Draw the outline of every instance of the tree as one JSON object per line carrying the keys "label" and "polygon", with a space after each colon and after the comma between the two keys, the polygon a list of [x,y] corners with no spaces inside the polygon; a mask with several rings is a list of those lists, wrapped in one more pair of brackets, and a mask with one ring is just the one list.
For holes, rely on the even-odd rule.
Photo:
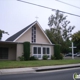
{"label": "tree", "polygon": [[[70,40],[68,39],[70,38],[72,34],[71,35],[72,30],[76,27],[74,26],[69,26],[67,25],[71,22],[67,20],[66,21],[67,16],[65,16],[57,10],[55,14],[56,15],[51,15],[49,18],[49,20],[48,25],[52,28],[53,28],[54,32],[54,33],[58,33],[56,35],[57,40],[58,38],[58,43],[60,43],[59,39],[60,41],[60,37],[64,38],[62,39],[66,41],[66,40]],[[53,26],[53,27],[52,27],[52,26]]]}
{"label": "tree", "polygon": [[56,44],[58,42],[55,40],[55,36],[54,33],[51,29],[46,29],[45,32],[48,37],[53,44]]}
{"label": "tree", "polygon": [[8,34],[9,36],[8,32],[6,32],[0,29],[0,41],[2,38],[3,33],[4,34]]}
{"label": "tree", "polygon": [[80,31],[77,32],[72,35],[72,41],[73,41],[75,46],[77,47],[76,50],[77,52],[80,51]]}
{"label": "tree", "polygon": [[[61,35],[59,39],[60,45],[61,53],[66,53],[70,52],[70,48],[69,48],[71,44],[71,41],[70,40],[64,41]],[[59,35],[56,33],[55,35],[54,30],[51,29],[53,28],[49,29],[46,29],[45,32],[48,37],[53,44],[58,44],[58,38],[56,38],[56,35]],[[64,46],[64,47],[63,48],[63,46]]]}
{"label": "tree", "polygon": [[[71,43],[72,42],[68,39],[72,36],[72,32],[71,34],[72,30],[76,27],[74,26],[70,26],[69,23],[70,25],[70,21],[67,20],[67,16],[65,16],[60,12],[57,10],[55,14],[56,15],[52,15],[49,17],[49,21],[48,24],[50,28],[50,30],[47,30],[45,31],[49,38],[50,38],[51,42],[54,42],[56,44],[60,44],[61,46],[61,52],[65,53],[70,51],[69,47]],[[64,46],[64,47],[63,48],[63,46]]]}

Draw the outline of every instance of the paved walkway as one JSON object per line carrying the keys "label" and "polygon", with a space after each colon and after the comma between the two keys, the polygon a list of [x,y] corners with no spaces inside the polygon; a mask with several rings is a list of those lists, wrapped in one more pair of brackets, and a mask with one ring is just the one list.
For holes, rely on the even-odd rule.
{"label": "paved walkway", "polygon": [[54,70],[62,69],[73,68],[80,67],[80,63],[78,64],[73,64],[63,65],[59,65],[49,66],[35,67],[22,68],[18,68],[8,69],[0,69],[0,75],[11,74],[25,73],[31,73],[41,71]]}

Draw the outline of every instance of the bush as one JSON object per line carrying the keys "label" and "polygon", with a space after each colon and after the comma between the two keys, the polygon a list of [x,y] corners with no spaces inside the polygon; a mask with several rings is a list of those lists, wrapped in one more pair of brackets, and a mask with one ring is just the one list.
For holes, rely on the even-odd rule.
{"label": "bush", "polygon": [[31,55],[30,60],[37,60],[39,59],[34,56],[32,56]]}
{"label": "bush", "polygon": [[30,42],[25,42],[24,41],[23,46],[24,58],[25,60],[29,60],[30,56]]}
{"label": "bush", "polygon": [[60,59],[60,45],[54,45],[54,55],[57,60]]}
{"label": "bush", "polygon": [[48,58],[48,56],[47,55],[43,55],[43,60],[47,60]]}
{"label": "bush", "polygon": [[24,56],[23,55],[18,57],[20,61],[24,61]]}
{"label": "bush", "polygon": [[64,54],[60,53],[60,59],[63,59],[63,55]]}
{"label": "bush", "polygon": [[51,60],[55,60],[56,59],[55,56],[51,56]]}

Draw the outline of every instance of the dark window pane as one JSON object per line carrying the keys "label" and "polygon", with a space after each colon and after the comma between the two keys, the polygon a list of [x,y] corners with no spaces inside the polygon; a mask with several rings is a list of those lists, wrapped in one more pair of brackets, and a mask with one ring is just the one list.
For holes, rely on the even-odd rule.
{"label": "dark window pane", "polygon": [[38,54],[41,54],[41,47],[38,47]]}
{"label": "dark window pane", "polygon": [[43,54],[46,54],[46,48],[43,48]]}
{"label": "dark window pane", "polygon": [[0,59],[8,59],[8,48],[4,48],[0,47]]}
{"label": "dark window pane", "polygon": [[34,39],[34,42],[36,42],[36,39]]}
{"label": "dark window pane", "polygon": [[34,25],[34,30],[36,30],[36,27]]}
{"label": "dark window pane", "polygon": [[33,41],[33,36],[32,39]]}
{"label": "dark window pane", "polygon": [[32,38],[33,36],[33,31],[32,33]]}
{"label": "dark window pane", "polygon": [[33,33],[34,29],[32,26],[32,31]]}
{"label": "dark window pane", "polygon": [[47,48],[47,54],[49,54],[49,48]]}
{"label": "dark window pane", "polygon": [[34,35],[34,38],[36,38],[36,35]]}
{"label": "dark window pane", "polygon": [[36,31],[34,31],[34,34],[36,34]]}
{"label": "dark window pane", "polygon": [[32,42],[33,44],[33,39]]}
{"label": "dark window pane", "polygon": [[36,42],[36,27],[34,25],[32,28],[32,34],[31,38],[32,36],[31,40],[32,38],[32,43],[35,42]]}
{"label": "dark window pane", "polygon": [[37,54],[37,47],[35,47],[33,48],[34,52],[33,50],[34,54]]}

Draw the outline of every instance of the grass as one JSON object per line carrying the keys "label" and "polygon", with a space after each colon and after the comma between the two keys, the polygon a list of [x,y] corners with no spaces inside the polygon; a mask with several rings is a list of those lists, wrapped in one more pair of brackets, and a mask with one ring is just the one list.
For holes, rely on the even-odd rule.
{"label": "grass", "polygon": [[70,59],[67,59],[63,60],[44,60],[30,61],[0,61],[0,69],[9,68],[15,68],[28,67],[32,67],[45,66],[57,65],[61,65],[70,64],[80,63],[80,59],[73,59],[75,60]]}

